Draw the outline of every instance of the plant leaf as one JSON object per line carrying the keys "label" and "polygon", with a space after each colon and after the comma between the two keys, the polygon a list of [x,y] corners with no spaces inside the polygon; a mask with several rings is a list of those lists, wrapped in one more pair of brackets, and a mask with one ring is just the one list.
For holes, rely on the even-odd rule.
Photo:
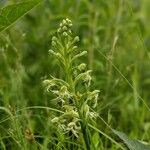
{"label": "plant leaf", "polygon": [[112,129],[113,133],[117,135],[120,139],[124,141],[125,145],[131,150],[150,150],[150,147],[136,140],[130,138],[125,134],[119,131],[113,129],[113,131]]}
{"label": "plant leaf", "polygon": [[4,31],[6,29],[11,26],[14,22],[26,14],[34,7],[42,1],[43,0],[31,0],[33,1],[28,1],[15,4],[11,5],[9,5],[1,9],[0,10],[0,32]]}

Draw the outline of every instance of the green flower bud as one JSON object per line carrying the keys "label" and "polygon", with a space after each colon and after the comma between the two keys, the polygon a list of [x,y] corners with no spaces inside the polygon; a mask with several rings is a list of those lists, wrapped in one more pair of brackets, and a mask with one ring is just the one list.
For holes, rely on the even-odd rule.
{"label": "green flower bud", "polygon": [[56,42],[54,41],[53,40],[51,44],[53,45],[51,46],[56,46]]}
{"label": "green flower bud", "polygon": [[80,64],[77,68],[79,69],[77,70],[84,71],[85,71],[86,67],[86,65],[87,64],[84,63]]}
{"label": "green flower bud", "polygon": [[65,26],[63,26],[62,30],[65,31],[67,31],[67,27]]}
{"label": "green flower bud", "polygon": [[49,53],[53,54],[54,53],[55,53],[51,48],[49,51]]}
{"label": "green flower bud", "polygon": [[77,49],[77,46],[73,46],[72,50],[73,49]]}
{"label": "green flower bud", "polygon": [[63,36],[66,36],[64,37],[68,36],[67,32],[63,32]]}
{"label": "green flower bud", "polygon": [[64,24],[60,23],[60,27],[64,26],[62,25]]}
{"label": "green flower bud", "polygon": [[72,31],[71,30],[67,31],[71,34],[72,34]]}
{"label": "green flower bud", "polygon": [[76,50],[77,48],[77,46],[73,46],[72,50]]}
{"label": "green flower bud", "polygon": [[79,42],[79,37],[77,35],[74,39],[74,42]]}
{"label": "green flower bud", "polygon": [[90,75],[90,72],[87,71],[84,78],[84,81],[88,87],[89,87],[92,79]]}
{"label": "green flower bud", "polygon": [[70,27],[72,27],[72,23],[71,23],[67,25]]}
{"label": "green flower bud", "polygon": [[62,22],[64,26],[65,24],[66,26],[66,22],[67,23],[65,19],[64,18]]}
{"label": "green flower bud", "polygon": [[87,51],[84,51],[79,54],[77,55],[82,56],[87,54]]}
{"label": "green flower bud", "polygon": [[61,57],[62,57],[60,53],[56,53],[56,56]]}
{"label": "green flower bud", "polygon": [[66,21],[69,23],[71,23],[71,20],[67,18]]}
{"label": "green flower bud", "polygon": [[52,38],[52,41],[57,41],[57,39],[54,35]]}

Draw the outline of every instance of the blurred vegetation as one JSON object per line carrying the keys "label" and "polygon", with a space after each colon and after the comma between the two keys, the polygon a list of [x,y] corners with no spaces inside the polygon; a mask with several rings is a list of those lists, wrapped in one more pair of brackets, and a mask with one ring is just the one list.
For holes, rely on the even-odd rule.
{"label": "blurred vegetation", "polygon": [[[88,64],[88,68],[93,70],[92,75],[94,78],[93,82],[94,88],[100,90],[100,94],[99,105],[96,110],[103,119],[113,128],[124,132],[131,137],[150,143],[150,78],[150,22],[149,18],[150,8],[150,0],[114,0],[110,1],[102,0],[45,0],[38,6],[29,13],[10,28],[0,34],[0,105],[9,110],[13,116],[11,116],[0,109],[0,133],[1,149],[5,149],[5,144],[7,149],[17,149],[19,144],[23,146],[28,145],[28,149],[33,149],[32,146],[45,148],[49,145],[50,149],[54,149],[53,140],[56,140],[54,135],[55,127],[50,122],[52,112],[41,108],[31,109],[32,106],[55,107],[51,99],[51,95],[46,93],[42,85],[42,81],[52,75],[58,77],[62,75],[58,65],[51,55],[48,55],[48,50],[50,49],[51,37],[55,33],[60,21],[65,18],[71,19],[74,25],[73,30],[81,39],[79,44],[81,49],[88,51],[88,56],[82,59]],[[99,149],[113,150],[118,148],[106,138],[100,134],[94,133],[92,138],[98,140],[98,145]],[[110,136],[117,139],[111,132],[107,126],[99,118],[97,121],[97,127]],[[33,144],[27,140],[25,134],[29,130],[34,133],[37,141]],[[0,7],[19,2],[19,0],[0,1]],[[60,142],[60,149],[65,149],[62,145],[66,142],[63,136],[55,133],[58,137]]]}

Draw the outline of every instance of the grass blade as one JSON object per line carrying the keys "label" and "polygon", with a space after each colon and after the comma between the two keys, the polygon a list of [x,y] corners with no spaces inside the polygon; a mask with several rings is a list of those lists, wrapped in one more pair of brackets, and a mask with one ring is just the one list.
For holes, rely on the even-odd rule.
{"label": "grass blade", "polygon": [[119,131],[113,129],[113,131],[112,129],[113,133],[117,135],[120,139],[124,141],[125,145],[131,150],[150,150],[150,147],[136,140],[134,140],[130,138],[125,134]]}

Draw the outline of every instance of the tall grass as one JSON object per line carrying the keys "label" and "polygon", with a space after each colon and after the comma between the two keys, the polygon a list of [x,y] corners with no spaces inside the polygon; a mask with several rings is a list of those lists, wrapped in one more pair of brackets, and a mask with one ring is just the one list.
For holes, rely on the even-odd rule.
{"label": "tall grass", "polygon": [[[150,104],[149,99],[150,95],[149,90],[150,85],[149,72],[150,65],[149,44],[149,37],[150,33],[149,24],[149,7],[150,5],[148,0],[141,0],[137,1],[131,0],[115,0],[111,1],[101,0],[95,0],[91,1],[87,0],[71,1],[47,0],[19,21],[11,28],[0,34],[0,149],[26,149],[60,149],[89,149],[89,147],[96,150],[100,149],[115,150],[124,149],[123,144],[112,132],[112,128],[120,130],[132,137],[150,144],[150,125],[149,110]],[[97,113],[97,117],[93,120],[87,119],[81,114],[80,122],[84,122],[81,128],[78,132],[77,137],[68,132],[66,134],[55,125],[58,123],[52,123],[52,119],[61,115],[65,110],[58,106],[58,101],[54,100],[54,95],[45,91],[42,85],[43,80],[49,79],[51,75],[60,79],[68,80],[71,73],[65,73],[69,76],[65,79],[64,72],[58,67],[58,63],[52,55],[48,55],[48,51],[50,46],[52,36],[56,33],[60,21],[65,18],[71,18],[73,25],[72,30],[80,37],[80,41],[77,45],[82,51],[87,50],[88,55],[76,60],[75,66],[83,62],[87,63],[87,68],[92,69],[92,91],[95,89],[100,90],[98,105],[95,109],[88,109]],[[4,1],[1,5],[6,5]],[[86,89],[78,89],[84,91]],[[7,3],[13,3],[8,1]]]}

